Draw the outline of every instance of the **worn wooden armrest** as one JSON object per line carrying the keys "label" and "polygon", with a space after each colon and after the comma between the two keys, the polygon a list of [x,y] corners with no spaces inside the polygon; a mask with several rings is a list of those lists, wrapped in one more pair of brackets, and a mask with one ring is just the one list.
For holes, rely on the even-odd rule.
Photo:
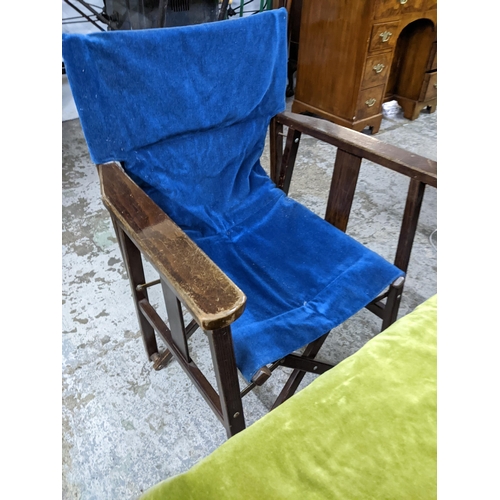
{"label": "worn wooden armrest", "polygon": [[129,237],[167,282],[179,299],[190,312],[197,323],[205,330],[213,330],[227,326],[237,319],[244,311],[246,296],[215,264],[130,178],[124,171],[120,164],[113,162],[97,166],[99,174],[103,203]]}
{"label": "worn wooden armrest", "polygon": [[290,112],[284,112],[276,115],[276,120],[281,124],[330,144],[356,156],[366,159],[434,187],[437,187],[437,162],[416,154],[411,153],[401,148],[381,142],[375,138],[360,133],[319,118],[302,115]]}

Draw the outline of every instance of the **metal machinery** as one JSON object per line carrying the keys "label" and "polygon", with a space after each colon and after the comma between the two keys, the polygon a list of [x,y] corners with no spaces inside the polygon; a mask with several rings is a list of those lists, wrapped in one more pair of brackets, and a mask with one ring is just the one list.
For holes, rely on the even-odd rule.
{"label": "metal machinery", "polygon": [[233,16],[241,16],[272,9],[272,0],[241,0],[234,6],[232,0],[101,0],[102,6],[89,3],[84,0],[63,0],[80,15],[64,19],[62,24],[69,24],[89,22],[102,31],[106,30],[122,30],[156,28],[190,25],[226,19]]}

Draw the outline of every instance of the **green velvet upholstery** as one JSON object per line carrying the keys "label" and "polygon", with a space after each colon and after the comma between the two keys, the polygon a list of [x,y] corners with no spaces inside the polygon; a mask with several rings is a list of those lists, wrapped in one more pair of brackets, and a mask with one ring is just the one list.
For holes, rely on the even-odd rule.
{"label": "green velvet upholstery", "polygon": [[187,472],[166,480],[148,490],[140,500],[188,499],[207,500],[242,499],[413,499],[431,500],[437,497],[436,436],[436,364],[437,296],[434,296],[367,343],[363,348],[317,379],[295,396],[242,432],[233,437]]}

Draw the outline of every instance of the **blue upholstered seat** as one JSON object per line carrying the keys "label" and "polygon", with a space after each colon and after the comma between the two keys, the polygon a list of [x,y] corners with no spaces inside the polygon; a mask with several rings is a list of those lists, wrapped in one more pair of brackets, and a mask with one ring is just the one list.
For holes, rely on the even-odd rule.
{"label": "blue upholstered seat", "polygon": [[238,19],[178,28],[107,32],[85,35],[64,35],[63,55],[67,73],[93,162],[120,161],[129,175],[214,261],[247,295],[247,308],[232,327],[237,365],[248,381],[260,367],[276,360],[314,340],[341,323],[366,305],[403,272],[288,197],[274,185],[259,163],[270,119],[285,108],[287,50],[286,43],[286,10],[280,9]]}

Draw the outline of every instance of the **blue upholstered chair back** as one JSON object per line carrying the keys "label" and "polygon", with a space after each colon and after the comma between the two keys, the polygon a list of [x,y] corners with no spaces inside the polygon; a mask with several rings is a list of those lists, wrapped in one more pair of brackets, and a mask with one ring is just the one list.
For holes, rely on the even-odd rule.
{"label": "blue upholstered chair back", "polygon": [[259,163],[270,118],[285,108],[286,64],[286,10],[280,9],[259,14],[249,18],[177,28],[97,33],[84,38],[78,35],[65,35],[63,50],[68,76],[93,161],[99,163],[114,160],[123,162],[127,171],[170,216],[193,235],[205,235],[225,230],[243,218],[255,200],[251,196],[257,186],[270,183]]}

